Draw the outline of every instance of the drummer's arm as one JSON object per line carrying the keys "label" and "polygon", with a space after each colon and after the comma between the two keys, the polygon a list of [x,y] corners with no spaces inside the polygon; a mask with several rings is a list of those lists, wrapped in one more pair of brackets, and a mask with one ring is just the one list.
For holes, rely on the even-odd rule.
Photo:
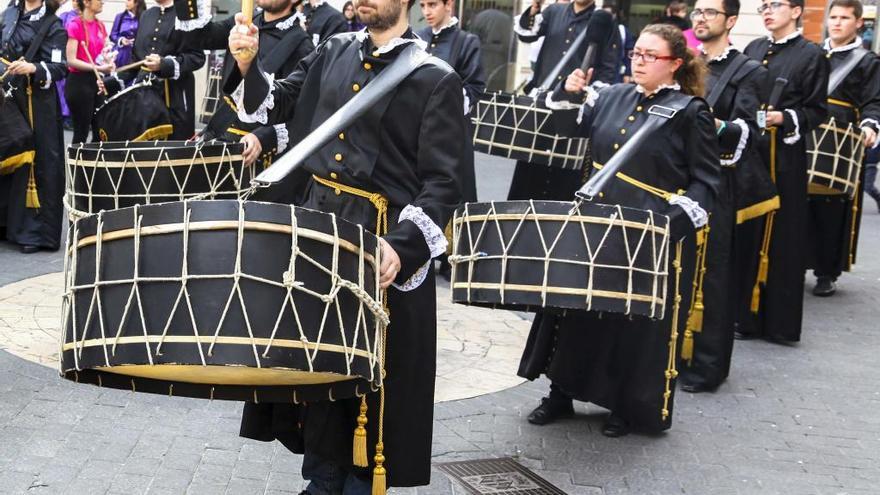
{"label": "drummer's arm", "polygon": [[392,247],[400,259],[400,269],[394,281],[395,287],[403,291],[415,289],[424,281],[431,266],[430,261],[446,251],[447,243],[443,229],[462,200],[459,172],[465,159],[463,146],[452,145],[466,140],[465,121],[461,111],[463,100],[461,81],[456,73],[448,73],[435,87],[424,108],[418,137],[417,174],[422,184],[421,189],[412,202],[402,209],[397,223],[389,226],[389,232],[383,237]]}
{"label": "drummer's arm", "polygon": [[221,50],[227,48],[228,36],[231,29],[235,24],[233,15],[221,21],[212,21],[209,8],[204,7],[205,0],[175,0],[174,5],[176,17],[175,30],[185,33],[184,42],[188,48],[195,48],[203,50]]}
{"label": "drummer's arm", "polygon": [[599,99],[599,90],[609,86],[599,81],[588,85],[594,69],[589,69],[586,75],[579,69],[575,69],[567,78],[564,83],[558,86],[555,91],[547,94],[544,103],[546,107],[553,111],[552,117],[555,130],[558,134],[568,137],[589,137],[596,103]]}
{"label": "drummer's arm", "polygon": [[54,27],[52,27],[41,45],[35,63],[36,71],[33,76],[33,80],[36,85],[43,89],[50,89],[53,82],[61,81],[65,78],[68,72],[66,56],[67,33],[62,26],[59,19]]}
{"label": "drummer's arm", "polygon": [[191,46],[187,42],[185,33],[175,32],[173,34],[174,42],[170,54],[164,56],[161,62],[157,75],[162,78],[168,79],[177,80],[183,75],[190,74],[201,68],[205,63],[206,57],[203,49]]}
{"label": "drummer's arm", "polygon": [[552,16],[553,9],[548,9],[542,12],[533,13],[534,8],[530,7],[520,16],[514,20],[514,31],[521,42],[530,43],[536,41],[547,34],[547,27],[549,24],[549,16]]}
{"label": "drummer's arm", "polygon": [[760,130],[755,119],[760,106],[760,94],[764,86],[767,70],[763,67],[758,67],[739,83],[734,100],[734,107],[729,120],[725,121],[716,120],[716,133],[718,134],[719,150],[722,165],[731,165],[739,162],[745,149],[759,134]]}
{"label": "drummer's arm", "polygon": [[804,70],[799,71],[798,74],[804,77],[799,81],[803,86],[804,97],[802,106],[794,108],[787,108],[782,111],[783,116],[782,128],[784,135],[783,141],[787,144],[795,144],[805,135],[818,127],[827,118],[827,89],[830,70],[827,58],[821,55],[817,55],[814,61]]}
{"label": "drummer's arm", "polygon": [[865,130],[866,140],[872,137],[874,142],[866,142],[866,146],[875,146],[877,134],[880,129],[880,57],[871,57],[865,72],[864,82],[862,86],[861,109],[861,117],[860,128],[869,130],[873,133],[873,137]]}

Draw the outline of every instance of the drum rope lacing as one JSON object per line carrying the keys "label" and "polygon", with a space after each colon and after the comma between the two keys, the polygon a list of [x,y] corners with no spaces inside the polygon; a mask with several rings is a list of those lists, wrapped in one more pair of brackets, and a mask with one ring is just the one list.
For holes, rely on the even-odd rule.
{"label": "drum rope lacing", "polygon": [[[621,206],[616,205],[616,211],[607,218],[588,217],[580,214],[580,203],[575,203],[566,215],[553,216],[553,221],[561,221],[562,225],[554,238],[548,240],[540,224],[541,220],[550,220],[550,215],[542,215],[536,207],[534,200],[529,200],[529,207],[520,214],[511,214],[517,226],[509,239],[505,239],[495,202],[490,202],[490,211],[479,215],[470,213],[470,204],[466,204],[461,218],[456,213],[453,246],[457,252],[461,241],[461,230],[466,224],[469,254],[461,255],[455,254],[448,256],[454,270],[460,269],[459,264],[467,264],[467,279],[453,288],[466,288],[468,301],[474,286],[473,278],[476,263],[492,260],[501,260],[501,276],[497,285],[503,305],[508,287],[507,271],[510,260],[543,262],[543,273],[541,291],[542,306],[546,306],[549,287],[549,274],[551,262],[589,267],[585,291],[587,310],[591,309],[595,291],[594,277],[596,269],[626,270],[627,274],[626,313],[630,313],[633,296],[633,277],[637,272],[652,276],[651,303],[651,318],[662,318],[666,298],[668,235],[657,245],[656,233],[664,229],[656,226],[653,212],[649,211],[648,221],[634,246],[626,234],[627,223]],[[553,254],[569,223],[579,223],[587,254],[587,260],[560,259]],[[544,255],[543,257],[510,254],[511,249],[520,236],[527,221],[534,221]],[[616,227],[621,229],[627,261],[625,266],[604,264],[596,261],[611,233]],[[503,253],[491,256],[479,249],[491,221],[491,225],[497,230]],[[597,224],[601,222],[607,225],[597,245],[592,246],[587,235],[586,224]],[[643,247],[647,249],[645,237],[650,237],[652,269],[636,267],[636,262]],[[479,230],[475,237],[473,230],[473,223],[479,223]]]}
{"label": "drum rope lacing", "polygon": [[[807,172],[809,185],[815,184],[842,192],[852,197],[858,189],[864,153],[863,132],[852,122],[847,123],[846,128],[838,125],[843,123],[838,121],[832,116],[817,129],[812,131],[812,139],[807,150],[809,162]],[[832,166],[831,170],[819,170],[819,159],[830,159]],[[827,144],[831,149],[823,148]]]}
{"label": "drum rope lacing", "polygon": [[[71,257],[67,272],[63,311],[65,324],[72,318],[74,323],[78,321],[73,297],[80,291],[92,291],[82,335],[77,338],[75,324],[71,325],[75,370],[82,370],[79,364],[87,339],[92,320],[97,318],[101,336],[100,342],[106,366],[111,367],[110,357],[114,355],[134,304],[138,306],[137,314],[143,332],[147,361],[153,366],[155,356],[159,356],[181,302],[185,303],[202,365],[207,366],[207,357],[211,357],[220,336],[224,321],[235,298],[244,318],[256,366],[262,368],[261,357],[266,357],[271,349],[288,305],[296,323],[310,372],[314,370],[313,363],[322,347],[324,328],[332,306],[336,307],[334,316],[338,319],[347,369],[345,373],[349,375],[359,339],[363,338],[370,365],[370,381],[375,381],[374,369],[379,357],[379,336],[389,322],[378,292],[373,296],[364,290],[366,258],[362,248],[359,255],[358,283],[344,279],[338,272],[340,245],[336,216],[331,214],[333,229],[333,256],[331,267],[327,268],[301,250],[298,245],[298,228],[294,206],[290,206],[292,244],[288,266],[281,282],[247,273],[242,269],[242,249],[246,227],[244,202],[239,200],[235,270],[233,274],[192,274],[188,266],[191,211],[188,200],[184,202],[183,257],[180,276],[143,277],[140,272],[143,219],[140,205],[132,208],[133,221],[134,261],[132,278],[101,280],[101,265],[104,243],[104,211],[98,214],[95,241],[95,267],[94,282],[75,286],[79,248],[74,245],[70,246]],[[258,348],[240,284],[243,279],[285,289],[286,293],[267,344],[261,353]],[[190,280],[229,280],[233,282],[218,324],[210,336],[199,331],[188,286]],[[150,338],[140,291],[141,284],[179,282],[180,289],[158,340]],[[101,287],[131,285],[131,291],[128,296],[119,325],[112,339],[107,337]],[[317,336],[313,342],[304,334],[302,321],[294,303],[294,292],[304,293],[321,300],[325,305]],[[298,258],[328,275],[331,285],[327,293],[320,293],[306,287],[303,282],[296,281],[295,268]],[[354,334],[350,345],[345,336],[346,331],[338,299],[341,289],[349,291],[359,302]],[[374,336],[370,338],[365,310],[372,314],[375,325]],[[70,239],[75,243],[80,237],[79,222],[75,222]],[[359,227],[361,247],[364,240],[363,228]],[[378,289],[378,269],[373,269],[376,273],[375,285]],[[150,348],[150,343],[157,343],[155,351]],[[210,343],[206,353],[202,343]],[[327,398],[333,399],[331,389]],[[378,260],[378,249],[373,260]]]}

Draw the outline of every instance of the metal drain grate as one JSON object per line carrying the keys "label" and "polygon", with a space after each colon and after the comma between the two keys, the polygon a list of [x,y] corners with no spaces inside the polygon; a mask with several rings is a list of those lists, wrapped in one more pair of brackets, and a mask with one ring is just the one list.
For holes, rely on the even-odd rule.
{"label": "metal drain grate", "polygon": [[436,467],[452,478],[466,489],[471,495],[565,495],[565,493],[537,475],[510,458],[500,458],[453,462],[440,464]]}

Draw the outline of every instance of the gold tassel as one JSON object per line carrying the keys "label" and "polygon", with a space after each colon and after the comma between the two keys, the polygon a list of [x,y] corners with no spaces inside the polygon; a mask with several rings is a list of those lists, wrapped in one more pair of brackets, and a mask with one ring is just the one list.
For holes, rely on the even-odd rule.
{"label": "gold tassel", "polygon": [[40,205],[35,178],[35,165],[32,164],[30,168],[29,177],[26,190],[26,208],[36,209],[40,208]]}
{"label": "gold tassel", "polygon": [[387,492],[386,474],[386,470],[383,465],[385,458],[383,454],[384,447],[382,441],[376,444],[376,454],[374,458],[375,466],[373,471],[372,490],[372,495],[383,495]]}
{"label": "gold tassel", "polygon": [[360,467],[368,467],[367,446],[367,434],[365,426],[368,421],[366,413],[367,409],[366,396],[364,395],[361,402],[360,409],[360,413],[357,419],[358,425],[354,431],[353,444],[353,465]]}
{"label": "gold tassel", "polygon": [[684,337],[681,354],[681,358],[685,360],[690,361],[693,357],[693,332],[689,329],[685,329]]}
{"label": "gold tassel", "polygon": [[704,305],[702,301],[703,297],[702,292],[697,295],[697,300],[695,303],[688,322],[688,329],[694,333],[698,333],[702,332],[703,326]]}
{"label": "gold tassel", "polygon": [[757,283],[766,283],[768,279],[769,267],[769,254],[762,252],[759,265],[757,279]]}
{"label": "gold tassel", "polygon": [[754,314],[758,313],[760,305],[760,284],[757,280],[754,286],[753,286],[751,303],[750,307],[750,311]]}

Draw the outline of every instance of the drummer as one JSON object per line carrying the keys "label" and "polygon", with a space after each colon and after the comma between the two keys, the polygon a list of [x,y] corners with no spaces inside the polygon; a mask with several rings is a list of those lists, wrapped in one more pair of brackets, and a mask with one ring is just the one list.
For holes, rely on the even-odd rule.
{"label": "drummer", "polygon": [[[256,5],[262,10],[252,18],[260,33],[260,46],[258,56],[265,70],[273,74],[276,79],[282,79],[292,72],[303,58],[315,49],[302,25],[302,16],[296,14],[295,7],[303,0],[257,0]],[[228,142],[243,142],[245,146],[243,157],[245,164],[249,165],[259,160],[264,168],[286,151],[290,143],[289,137],[293,121],[269,126],[241,122],[230,99],[225,98],[199,136],[205,140],[217,139]],[[220,21],[210,21],[209,10],[202,6],[202,1],[179,0],[174,3],[177,18],[176,29],[187,33],[184,39],[184,46],[201,50],[225,50],[228,44],[229,33],[235,22],[232,16]],[[222,74],[227,75],[234,69],[235,61],[231,54],[226,50]],[[193,2],[197,6],[190,11]]]}
{"label": "drummer", "polygon": [[[156,84],[163,96],[169,111],[173,130],[170,140],[187,140],[195,135],[195,81],[193,73],[204,65],[206,57],[203,51],[192,47],[185,46],[183,33],[174,30],[175,18],[172,0],[156,0],[157,5],[148,9],[141,15],[132,53],[135,61],[146,60],[141,69],[135,76],[138,81],[145,79],[150,74],[154,74],[161,80]],[[111,94],[121,87],[111,84],[106,84]],[[111,82],[105,79],[105,83]]]}
{"label": "drummer", "polygon": [[[564,57],[581,32],[585,30],[596,9],[594,0],[577,0],[553,4],[541,11],[541,0],[533,0],[531,6],[514,22],[514,29],[519,40],[525,43],[532,43],[544,38],[536,61],[532,77],[525,89],[529,93],[536,89],[553,71],[558,62]],[[535,199],[568,200],[581,183],[583,171],[575,169],[566,169],[518,161],[508,195],[509,200]],[[618,79],[619,41],[616,29],[612,28],[610,38],[594,63],[594,84],[612,84]],[[561,84],[565,76],[581,64],[587,49],[587,42],[582,42],[568,62],[556,76],[552,86],[544,90],[553,90],[557,84]]]}
{"label": "drummer", "polygon": [[[880,122],[880,59],[869,51],[857,53],[853,51],[862,46],[862,41],[858,34],[864,23],[862,16],[863,8],[860,0],[832,0],[826,20],[829,37],[824,42],[823,46],[833,74],[844,66],[850,56],[861,56],[860,60],[833,92],[828,95],[829,116],[834,118],[837,129],[845,129],[849,124],[861,129],[864,145],[868,148],[875,146]],[[862,192],[860,187],[852,201],[844,194],[831,194],[827,191],[811,191],[809,198],[809,224],[814,276],[817,280],[812,293],[823,298],[835,294],[837,279],[844,270],[848,271],[855,257],[856,243],[861,214],[858,209],[862,202]],[[862,160],[862,156],[840,158]],[[861,150],[852,149],[860,154]]]}
{"label": "drummer", "polygon": [[[311,481],[306,493],[370,493],[370,479],[375,493],[388,486],[412,486],[429,484],[430,472],[434,384],[436,361],[436,301],[434,272],[429,269],[430,260],[445,251],[447,243],[442,230],[461,199],[458,173],[464,159],[463,147],[454,145],[467,139],[462,111],[464,103],[460,78],[446,65],[429,58],[394,89],[392,94],[345,129],[331,130],[333,138],[289,177],[288,186],[303,180],[308,186],[303,206],[339,215],[381,234],[380,282],[386,289],[391,322],[387,332],[384,390],[384,430],[378,413],[380,393],[368,393],[368,445],[376,445],[379,431],[384,431],[384,457],[370,455],[370,468],[354,468],[352,437],[359,408],[359,400],[313,402],[304,407],[246,404],[241,435],[262,440],[277,439],[303,453],[303,477]],[[360,0],[357,5],[359,18],[368,28],[364,31],[333,36],[305,59],[286,80],[275,81],[263,71],[262,62],[241,60],[225,82],[224,90],[234,98],[241,119],[269,125],[287,121],[295,115],[299,124],[290,138],[297,143],[361,91],[369,90],[379,72],[390,69],[390,64],[409,60],[398,55],[415,45],[417,53],[425,48],[409,27],[408,14],[415,0]],[[239,24],[230,36],[230,50],[258,48],[257,27],[242,35]],[[387,222],[381,220],[387,210]]]}
{"label": "drummer", "polygon": [[[644,27],[631,54],[634,84],[618,84],[587,95],[580,131],[592,140],[592,158],[596,169],[609,160],[655,114],[664,114],[662,126],[646,136],[637,149],[639,159],[625,164],[598,198],[599,202],[649,210],[670,217],[671,235],[668,292],[664,317],[659,320],[637,319],[621,314],[569,311],[564,314],[542,313],[533,324],[519,369],[519,375],[532,380],[544,373],[552,382],[549,396],[527,417],[530,423],[542,425],[573,414],[572,399],[593,403],[611,410],[601,432],[610,438],[625,435],[632,429],[642,432],[658,432],[671,427],[675,383],[677,336],[683,332],[695,262],[694,232],[707,224],[719,183],[720,166],[715,121],[705,101],[694,95],[702,95],[705,66],[689,49],[681,31],[673,26],[657,24]],[[564,90],[582,95],[592,76],[577,69],[567,77]],[[680,262],[684,269],[679,274],[675,268]],[[558,92],[552,98],[559,100],[565,97]]]}
{"label": "drummer", "polygon": [[313,44],[317,46],[328,38],[336,34],[348,31],[348,25],[344,15],[338,10],[324,0],[305,0],[303,3],[303,14],[306,20],[305,26],[309,35],[311,36]]}

